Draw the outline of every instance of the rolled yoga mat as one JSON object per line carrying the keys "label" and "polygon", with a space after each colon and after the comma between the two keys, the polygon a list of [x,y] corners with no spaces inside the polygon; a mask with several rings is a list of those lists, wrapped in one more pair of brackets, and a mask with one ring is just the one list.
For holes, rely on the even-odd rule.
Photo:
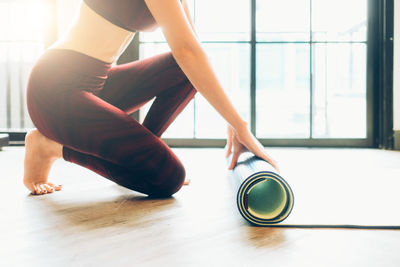
{"label": "rolled yoga mat", "polygon": [[[240,155],[238,163],[231,172],[230,178],[237,189],[237,206],[240,213],[247,221],[255,225],[262,226],[266,226],[281,222],[287,218],[293,209],[294,202],[294,198],[292,190],[290,186],[276,171],[269,163],[250,152],[245,152]],[[233,154],[231,153],[227,159],[229,165]]]}
{"label": "rolled yoga mat", "polygon": [[8,146],[9,142],[9,135],[7,134],[0,134],[0,151],[3,146]]}

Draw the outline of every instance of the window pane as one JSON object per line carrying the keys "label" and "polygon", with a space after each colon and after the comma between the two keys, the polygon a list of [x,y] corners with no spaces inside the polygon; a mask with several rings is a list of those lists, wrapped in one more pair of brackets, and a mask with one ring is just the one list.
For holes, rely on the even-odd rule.
{"label": "window pane", "polygon": [[12,41],[22,40],[37,41],[42,41],[44,36],[45,26],[48,14],[46,12],[46,7],[43,0],[37,0],[33,1],[23,0],[18,1],[15,0],[11,1],[0,1],[0,40],[3,41],[7,40]]}
{"label": "window pane", "polygon": [[142,42],[166,42],[166,40],[161,30],[161,28],[158,28],[152,32],[140,32],[139,35],[139,41]]}
{"label": "window pane", "polygon": [[185,108],[177,117],[167,129],[162,136],[164,138],[194,138],[194,100],[191,100],[191,101]]}
{"label": "window pane", "polygon": [[333,41],[333,40],[360,41],[366,41],[367,15],[367,0],[350,0],[352,1],[344,0],[312,0],[312,22],[313,40],[322,41],[328,40]]}
{"label": "window pane", "polygon": [[257,33],[256,35],[257,41],[307,41],[310,37],[310,0],[282,0],[278,1],[272,0],[258,0],[256,8],[256,23]]}
{"label": "window pane", "polygon": [[256,124],[257,137],[264,138],[309,138],[309,74],[309,44],[291,44],[258,44],[257,49],[256,108],[257,115]]}
{"label": "window pane", "polygon": [[139,47],[139,59],[146,58],[169,51],[170,51],[170,49],[167,43],[141,43]]}
{"label": "window pane", "polygon": [[[167,129],[162,136],[164,138],[193,138],[194,124],[194,101],[191,101],[181,113],[177,117]],[[168,51],[170,51],[168,44],[164,43],[145,43],[140,45],[139,53],[140,59],[145,58]],[[143,106],[140,111],[140,122],[143,122],[144,118],[153,102],[153,100]]]}
{"label": "window pane", "polygon": [[26,89],[28,77],[32,67],[35,62],[44,49],[43,41],[47,11],[46,7],[43,1],[39,0],[33,1],[19,0],[21,1],[0,1],[0,129],[4,131],[20,131],[34,127],[28,113],[26,103]]}
{"label": "window pane", "polygon": [[[249,88],[250,84],[250,48],[249,44],[203,44],[211,63],[222,86],[225,91],[242,118],[250,122],[250,92]],[[208,102],[198,93],[196,99],[195,124],[196,137],[201,138],[226,138],[226,122]]]}
{"label": "window pane", "polygon": [[[164,138],[194,138],[194,101],[192,100],[185,108],[176,118],[166,130],[161,137]],[[154,99],[147,103],[140,109],[139,118],[140,123],[143,123],[146,115],[151,106],[154,101]]]}
{"label": "window pane", "polygon": [[313,138],[366,138],[366,44],[331,44],[314,44],[313,69]]}
{"label": "window pane", "polygon": [[250,40],[250,5],[251,1],[235,0],[195,0],[195,17],[196,29],[198,30],[199,36],[202,41],[245,41]]}

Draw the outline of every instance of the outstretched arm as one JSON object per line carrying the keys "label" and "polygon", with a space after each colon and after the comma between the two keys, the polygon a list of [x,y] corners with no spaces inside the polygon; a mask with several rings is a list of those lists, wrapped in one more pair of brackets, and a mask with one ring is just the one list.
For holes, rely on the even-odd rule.
{"label": "outstretched arm", "polygon": [[235,128],[240,128],[243,124],[243,120],[239,115],[226,95],[211,66],[207,56],[198,39],[194,31],[190,26],[190,22],[186,15],[182,5],[179,0],[145,0],[152,15],[160,26],[171,49],[172,54],[179,65],[197,91],[201,93],[214,108],[225,118],[227,122]]}
{"label": "outstretched arm", "polygon": [[274,164],[272,159],[267,155],[262,146],[249,130],[247,122],[242,119],[232,104],[221,85],[196,34],[191,21],[190,16],[185,15],[185,3],[180,4],[180,0],[144,0],[157,23],[161,28],[176,61],[198,92],[202,94],[206,99],[215,109],[229,124],[233,133],[233,149],[234,156],[230,168],[236,164],[237,157],[243,152],[245,147],[256,155]]}

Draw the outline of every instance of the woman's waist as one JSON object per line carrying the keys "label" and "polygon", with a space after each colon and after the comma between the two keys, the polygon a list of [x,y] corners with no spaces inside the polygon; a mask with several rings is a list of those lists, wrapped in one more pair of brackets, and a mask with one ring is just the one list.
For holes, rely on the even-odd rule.
{"label": "woman's waist", "polygon": [[99,15],[95,12],[83,2],[82,3],[78,15],[71,25],[69,29],[52,45],[49,48],[73,50],[87,55],[108,63],[112,63],[115,62],[133,38],[135,33],[118,27]]}
{"label": "woman's waist", "polygon": [[48,49],[63,49],[72,50],[89,56],[97,59],[106,63],[111,64],[115,62],[119,57],[123,51],[126,45],[122,42],[112,41],[105,41],[100,38],[97,40],[86,40],[77,36],[75,37],[71,36],[64,39],[60,39],[51,45]]}

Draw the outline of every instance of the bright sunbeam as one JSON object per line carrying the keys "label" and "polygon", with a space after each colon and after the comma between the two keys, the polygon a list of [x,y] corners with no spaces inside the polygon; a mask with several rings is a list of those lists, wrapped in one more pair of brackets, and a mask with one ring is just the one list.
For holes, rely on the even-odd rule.
{"label": "bright sunbeam", "polygon": [[0,40],[5,41],[42,41],[43,39],[47,24],[49,20],[49,12],[47,6],[43,0],[15,0],[11,1],[2,1],[0,4]]}

